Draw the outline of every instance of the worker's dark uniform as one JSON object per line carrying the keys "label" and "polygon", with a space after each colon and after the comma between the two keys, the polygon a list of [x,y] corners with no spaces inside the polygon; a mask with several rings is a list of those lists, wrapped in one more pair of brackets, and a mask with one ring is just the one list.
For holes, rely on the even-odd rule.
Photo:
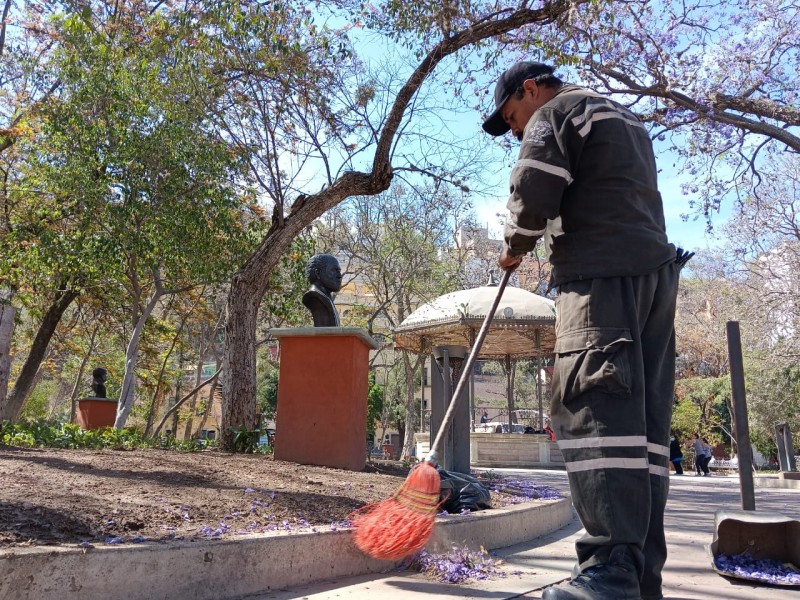
{"label": "worker's dark uniform", "polygon": [[662,521],[668,491],[670,422],[674,383],[674,319],[679,267],[675,262],[676,250],[667,240],[652,144],[642,123],[621,105],[576,86],[565,85],[549,103],[537,110],[526,126],[519,157],[511,175],[510,216],[504,233],[508,252],[515,256],[530,251],[543,235],[552,267],[552,284],[558,288],[555,357],[551,418],[569,477],[574,505],[588,533],[575,544],[582,569],[607,561],[613,547],[626,544],[633,552],[640,573],[642,597],[660,595],[661,571],[667,555]]}

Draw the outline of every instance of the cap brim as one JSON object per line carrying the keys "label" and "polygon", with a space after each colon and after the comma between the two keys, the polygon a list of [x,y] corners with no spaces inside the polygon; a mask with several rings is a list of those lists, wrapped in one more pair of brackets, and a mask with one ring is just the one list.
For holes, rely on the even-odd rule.
{"label": "cap brim", "polygon": [[510,126],[505,121],[502,116],[502,108],[504,103],[503,101],[495,110],[483,123],[482,128],[488,133],[493,136],[500,136],[505,134],[510,130]]}

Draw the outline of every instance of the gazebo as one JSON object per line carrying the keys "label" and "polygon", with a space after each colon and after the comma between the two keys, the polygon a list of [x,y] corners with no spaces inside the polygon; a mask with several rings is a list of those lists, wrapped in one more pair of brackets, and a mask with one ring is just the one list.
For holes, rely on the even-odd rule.
{"label": "gazebo", "polygon": [[[478,331],[497,293],[497,283],[491,278],[487,285],[445,294],[421,306],[405,319],[393,332],[395,346],[417,353],[427,352],[431,346],[444,345],[459,345],[471,348]],[[517,287],[508,286],[504,291],[503,296],[479,355],[481,359],[528,358],[552,354],[555,343],[555,306],[552,300]]]}
{"label": "gazebo", "polygon": [[[460,347],[462,351],[456,362],[470,351],[479,330],[497,294],[497,283],[491,277],[487,285],[445,294],[421,306],[405,319],[393,332],[395,347],[409,350],[416,353],[433,353],[439,360],[444,353],[446,362]],[[512,360],[540,357],[552,354],[555,343],[555,306],[552,300],[517,287],[507,286],[477,358],[505,361],[506,367],[509,404],[513,401]],[[539,414],[542,415],[542,399],[539,393]],[[431,427],[436,426],[432,415]],[[509,411],[509,424],[512,417]],[[450,398],[444,398],[449,404]]]}

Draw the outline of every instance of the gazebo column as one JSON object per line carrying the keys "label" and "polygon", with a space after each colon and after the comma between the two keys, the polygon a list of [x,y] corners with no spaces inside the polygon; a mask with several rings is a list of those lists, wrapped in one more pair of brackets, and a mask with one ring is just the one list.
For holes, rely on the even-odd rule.
{"label": "gazebo column", "polygon": [[444,415],[452,401],[457,402],[451,423],[444,435],[439,463],[446,470],[468,474],[470,470],[470,408],[468,403],[469,391],[468,386],[464,387],[458,400],[452,397],[455,384],[458,379],[468,351],[465,346],[437,346],[432,349],[436,373],[432,373],[431,388],[431,432],[430,441],[432,445],[443,421]]}

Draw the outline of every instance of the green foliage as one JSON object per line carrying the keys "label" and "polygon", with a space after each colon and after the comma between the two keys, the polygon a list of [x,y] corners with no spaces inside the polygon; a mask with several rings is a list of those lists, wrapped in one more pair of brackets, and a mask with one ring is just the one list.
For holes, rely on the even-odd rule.
{"label": "green foliage", "polygon": [[[673,416],[673,428],[687,434],[698,433],[702,436],[707,437],[711,443],[729,442],[730,420],[730,413],[728,407],[731,400],[730,381],[729,377],[724,377],[683,379],[676,382],[675,394],[678,401],[677,407],[679,422]],[[692,403],[696,408],[691,408]]]}
{"label": "green foliage", "polygon": [[251,430],[244,426],[239,428],[231,427],[233,451],[237,453],[258,453],[260,448],[259,444],[259,440],[261,432],[260,429]]}
{"label": "green foliage", "polygon": [[380,421],[383,409],[384,390],[382,386],[378,385],[375,380],[375,372],[369,372],[369,383],[367,405],[367,439],[374,439],[375,433],[375,426],[376,422]]}
{"label": "green foliage", "polygon": [[269,287],[262,303],[262,307],[271,323],[279,323],[283,326],[296,326],[309,324],[310,320],[309,312],[302,303],[302,295],[309,288],[305,270],[307,262],[315,252],[313,239],[306,233],[298,236],[292,241],[289,251],[282,256],[278,268],[271,273]]}
{"label": "green foliage", "polygon": [[58,386],[56,382],[51,380],[42,380],[35,386],[23,407],[20,413],[20,419],[27,421],[34,421],[48,418],[50,415],[50,399],[56,395]]}
{"label": "green foliage", "polygon": [[139,431],[127,428],[123,429],[107,428],[92,430],[83,430],[77,424],[51,423],[43,421],[36,421],[13,424],[9,421],[5,421],[0,424],[0,445],[23,447],[44,447],[70,449],[103,449],[128,450],[146,448],[158,448],[182,451],[196,451],[209,447],[214,442],[191,440],[184,442],[170,436],[153,440],[143,438]]}
{"label": "green foliage", "polygon": [[702,415],[700,407],[692,400],[687,398],[679,401],[675,406],[673,411],[671,423],[671,429],[682,443],[687,442],[693,433],[697,432]]}
{"label": "green foliage", "polygon": [[800,367],[795,364],[781,364],[782,360],[770,355],[764,356],[760,353],[752,352],[749,359],[745,359],[745,373],[750,434],[754,446],[766,456],[775,456],[777,449],[775,442],[775,425],[786,422],[794,433],[800,430]]}
{"label": "green foliage", "polygon": [[[758,427],[750,427],[750,437],[751,445],[762,454],[766,459],[777,459],[777,446],[774,437],[774,430],[770,432]],[[798,452],[796,448],[794,452]]]}
{"label": "green foliage", "polygon": [[267,365],[264,371],[259,377],[257,393],[259,409],[262,415],[269,419],[274,419],[277,408],[278,382],[279,372],[277,368],[271,365]]}
{"label": "green foliage", "polygon": [[55,18],[50,25],[57,42],[46,63],[48,69],[39,76],[60,82],[57,93],[34,112],[36,121],[28,124],[37,134],[19,138],[16,148],[21,157],[10,176],[19,182],[10,188],[4,235],[0,237],[0,282],[21,290],[52,289],[55,281],[86,289],[103,282],[137,279],[132,286],[148,280],[154,267],[173,287],[225,278],[251,251],[263,223],[247,189],[242,187],[246,165],[240,150],[221,137],[211,118],[215,86],[197,53],[184,53],[193,34],[168,21],[160,11],[150,14],[124,11],[115,23],[90,22],[73,13]]}

